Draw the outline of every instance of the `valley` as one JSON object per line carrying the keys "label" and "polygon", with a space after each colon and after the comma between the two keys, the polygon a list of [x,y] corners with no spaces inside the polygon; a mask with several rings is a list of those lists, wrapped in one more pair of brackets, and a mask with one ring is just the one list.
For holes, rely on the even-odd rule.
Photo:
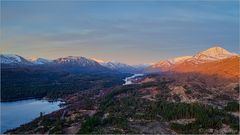
{"label": "valley", "polygon": [[[56,112],[38,118],[31,122],[13,130],[8,131],[8,133],[65,133],[63,134],[87,133],[165,133],[173,134],[178,133],[212,133],[216,134],[231,133],[239,133],[239,112],[235,112],[239,110],[238,98],[238,85],[236,81],[234,83],[231,87],[224,85],[230,82],[225,82],[221,84],[217,81],[215,84],[204,82],[198,83],[203,78],[197,78],[197,80],[184,78],[190,75],[186,74],[177,75],[173,78],[168,75],[149,74],[142,77],[135,84],[119,86],[100,90],[94,90],[82,91],[65,97],[64,100],[66,101],[67,107]],[[184,83],[179,83],[179,78],[185,79]],[[237,113],[237,115],[232,115],[232,112]],[[216,78],[210,78],[212,79],[216,80]]]}
{"label": "valley", "polygon": [[240,0],[0,0],[1,9],[0,24],[0,71],[0,92],[0,134],[13,135],[31,134],[35,135],[55,135],[60,134],[73,135],[77,134],[94,135],[100,134],[107,135],[123,134],[185,135],[240,135],[240,39],[240,27],[239,22]]}
{"label": "valley", "polygon": [[193,56],[175,58],[158,62],[147,67],[141,67],[141,68],[119,63],[104,63],[80,56],[72,56],[50,60],[38,59],[38,62],[33,62],[17,55],[1,55],[1,75],[2,79],[1,102],[14,101],[31,98],[46,99],[50,101],[56,101],[60,99],[65,102],[65,107],[51,113],[40,116],[28,123],[24,124],[17,128],[6,131],[5,133],[14,134],[98,134],[126,133],[157,134],[239,134],[239,120],[240,116],[239,109],[239,55],[231,53],[219,47],[214,47],[201,52]]}

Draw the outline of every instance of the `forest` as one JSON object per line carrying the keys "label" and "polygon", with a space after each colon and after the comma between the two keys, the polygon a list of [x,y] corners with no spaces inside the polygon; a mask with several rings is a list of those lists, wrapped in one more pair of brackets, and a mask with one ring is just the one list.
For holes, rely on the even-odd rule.
{"label": "forest", "polygon": [[123,79],[130,74],[116,73],[104,73],[98,72],[86,73],[82,72],[78,73],[74,73],[65,71],[51,70],[34,70],[26,68],[21,69],[2,69],[1,78],[1,101],[12,101],[25,99],[32,98],[38,98],[47,97],[51,99],[57,99],[69,94],[83,90],[93,89],[97,89],[119,85],[124,83]]}
{"label": "forest", "polygon": [[[102,90],[91,89],[91,92],[83,91],[77,94],[73,94],[66,99],[70,104],[66,107],[52,114],[41,116],[30,123],[23,125],[19,128],[13,130],[7,133],[26,133],[26,131],[32,131],[28,133],[49,133],[54,134],[67,133],[68,129],[73,127],[77,129],[75,133],[86,134],[106,134],[145,133],[159,133],[169,134],[173,133],[188,134],[199,134],[212,133],[214,134],[222,131],[226,126],[231,130],[227,130],[223,133],[235,134],[239,133],[239,118],[232,114],[239,111],[239,103],[235,100],[230,100],[221,108],[211,105],[205,104],[199,101],[195,102],[180,102],[172,100],[168,100],[172,97],[169,86],[176,82],[173,79],[165,77],[154,77],[157,81],[128,85],[115,85],[117,81],[121,82],[122,80],[118,78],[113,78],[117,76],[111,76],[104,74],[92,76],[81,74],[68,74],[76,78],[81,75],[83,81],[88,80],[94,84],[98,84],[100,88],[105,86],[103,82],[99,83],[99,78],[111,79],[112,80],[107,82],[113,87]],[[187,88],[186,91],[188,94],[192,94],[196,92],[196,88],[194,89],[191,87],[182,85]],[[154,96],[149,96],[152,90],[157,90],[159,93]],[[64,118],[62,118],[63,112],[67,112]],[[71,81],[70,77],[66,80]],[[190,122],[181,122],[191,120]],[[189,88],[191,91],[190,93],[188,92]],[[147,91],[147,93],[143,93],[143,91]],[[120,78],[124,76],[119,75]],[[63,81],[59,79],[58,82]],[[112,83],[113,79],[115,83]]]}
{"label": "forest", "polygon": [[[157,101],[151,101],[140,98],[140,96],[137,90],[154,84],[147,84],[145,85],[138,85],[124,86],[120,88],[117,88],[103,99],[100,105],[100,111],[95,116],[85,119],[87,120],[83,123],[83,127],[78,133],[106,133],[105,128],[111,125],[115,130],[110,132],[117,133],[137,133],[140,131],[135,131],[130,127],[136,123],[130,121],[150,121],[169,122],[171,129],[178,133],[185,134],[201,134],[205,133],[210,129],[214,129],[219,130],[225,125],[227,125],[235,131],[233,132],[228,132],[234,134],[239,132],[239,119],[229,113],[239,111],[239,105],[237,101],[231,101],[227,104],[225,108],[221,109],[209,105],[205,105],[200,103],[191,103],[171,102],[164,99],[159,96],[158,97]],[[178,120],[182,119],[194,119],[194,121],[187,124],[183,124],[172,122],[170,121]],[[104,119],[104,114],[109,114],[107,118]],[[119,95],[124,95],[122,97]]]}

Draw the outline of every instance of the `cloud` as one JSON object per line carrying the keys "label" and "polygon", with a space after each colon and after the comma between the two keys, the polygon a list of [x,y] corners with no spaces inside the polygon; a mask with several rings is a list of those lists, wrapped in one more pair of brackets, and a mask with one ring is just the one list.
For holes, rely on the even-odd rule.
{"label": "cloud", "polygon": [[57,4],[53,2],[20,2],[11,2],[3,4],[3,21],[2,30],[3,32],[1,44],[1,50],[25,55],[29,55],[33,54],[39,56],[43,55],[50,58],[57,57],[64,55],[81,55],[98,58],[96,56],[106,59],[113,59],[122,61],[135,63],[143,60],[144,63],[157,59],[185,54],[192,54],[195,50],[199,50],[220,42],[226,49],[236,50],[239,42],[239,33],[237,28],[239,28],[239,15],[238,11],[239,7],[233,2],[165,2],[158,1],[156,2],[142,2],[138,3],[132,2],[119,2],[115,3],[107,2],[100,3],[96,2],[61,2]]}

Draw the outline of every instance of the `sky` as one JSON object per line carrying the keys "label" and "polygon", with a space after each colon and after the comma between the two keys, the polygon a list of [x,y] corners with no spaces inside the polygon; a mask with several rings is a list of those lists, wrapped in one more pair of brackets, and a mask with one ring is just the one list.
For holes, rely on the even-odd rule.
{"label": "sky", "polygon": [[190,0],[150,1],[68,1],[17,1],[7,1],[1,0],[1,53],[16,54],[26,57],[39,57],[51,59],[68,56],[81,56],[100,59],[107,61],[116,61],[131,64],[153,63],[161,60],[186,55],[192,55],[198,52],[217,45],[226,49],[232,52],[239,53],[239,4],[238,0],[219,0],[211,1],[206,0],[195,2]]}

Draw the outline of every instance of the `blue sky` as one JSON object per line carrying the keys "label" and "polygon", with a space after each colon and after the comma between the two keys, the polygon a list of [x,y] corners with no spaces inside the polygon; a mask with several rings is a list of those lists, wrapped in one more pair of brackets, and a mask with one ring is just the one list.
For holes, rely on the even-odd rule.
{"label": "blue sky", "polygon": [[28,57],[40,57],[52,59],[69,55],[78,56],[92,57],[105,60],[114,60],[130,64],[151,63],[168,58],[185,55],[192,55],[215,45],[218,45],[230,51],[238,52],[239,48],[239,5],[238,1],[205,1],[197,2],[189,1],[174,0],[170,1],[153,1],[149,2],[145,1],[139,2],[130,1],[120,2],[113,2],[107,1],[103,2],[91,1],[73,1],[69,2],[65,1],[53,1],[49,2],[45,1],[25,1],[13,2],[1,1],[1,53],[13,53]]}

